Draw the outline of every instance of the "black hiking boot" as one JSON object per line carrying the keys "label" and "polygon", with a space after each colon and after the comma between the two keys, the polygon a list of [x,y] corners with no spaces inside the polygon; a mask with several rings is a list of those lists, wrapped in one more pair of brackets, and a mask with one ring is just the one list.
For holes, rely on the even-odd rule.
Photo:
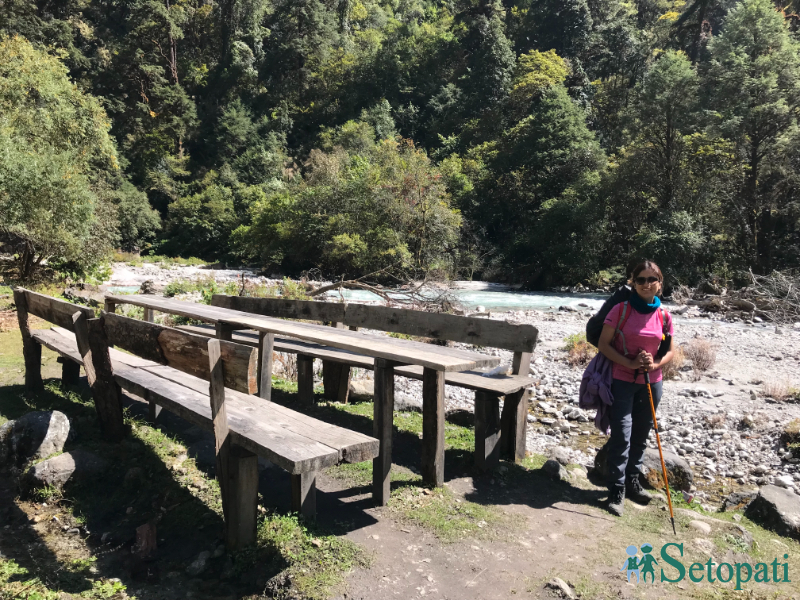
{"label": "black hiking boot", "polygon": [[629,499],[639,504],[646,505],[654,498],[651,494],[643,489],[640,480],[639,475],[632,475],[627,478],[626,485],[626,494]]}
{"label": "black hiking boot", "polygon": [[613,486],[609,488],[608,508],[611,513],[617,516],[622,516],[624,511],[625,487],[623,486]]}

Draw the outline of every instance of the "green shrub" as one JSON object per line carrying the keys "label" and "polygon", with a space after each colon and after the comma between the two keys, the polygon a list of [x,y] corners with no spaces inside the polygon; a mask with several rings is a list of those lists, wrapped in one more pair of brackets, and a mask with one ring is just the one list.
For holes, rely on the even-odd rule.
{"label": "green shrub", "polygon": [[587,342],[586,338],[584,333],[570,335],[564,338],[565,346],[561,348],[568,353],[567,360],[571,366],[579,366],[587,364],[597,353],[597,349]]}

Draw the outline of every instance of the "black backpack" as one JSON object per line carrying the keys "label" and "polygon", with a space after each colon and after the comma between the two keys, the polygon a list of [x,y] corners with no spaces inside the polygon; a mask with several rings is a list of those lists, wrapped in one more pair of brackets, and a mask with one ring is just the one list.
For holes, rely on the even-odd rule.
{"label": "black backpack", "polygon": [[613,307],[622,302],[628,301],[632,292],[630,286],[624,285],[614,292],[611,297],[606,300],[598,312],[588,320],[586,327],[586,338],[589,343],[596,347],[598,346],[605,318]]}

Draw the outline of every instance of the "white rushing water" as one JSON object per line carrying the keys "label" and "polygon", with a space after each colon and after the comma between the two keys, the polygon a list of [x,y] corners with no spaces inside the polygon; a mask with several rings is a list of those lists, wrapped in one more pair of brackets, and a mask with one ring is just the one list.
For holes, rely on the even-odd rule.
{"label": "white rushing water", "polygon": [[[468,309],[475,310],[478,306],[482,306],[491,311],[526,310],[537,310],[542,311],[555,310],[564,305],[576,308],[582,308],[581,304],[596,311],[602,304],[605,298],[597,295],[583,294],[562,294],[547,292],[529,292],[459,289],[451,291],[459,303]],[[370,292],[362,290],[343,290],[345,300],[360,302],[379,302],[380,298]],[[329,297],[339,296],[337,292]]]}

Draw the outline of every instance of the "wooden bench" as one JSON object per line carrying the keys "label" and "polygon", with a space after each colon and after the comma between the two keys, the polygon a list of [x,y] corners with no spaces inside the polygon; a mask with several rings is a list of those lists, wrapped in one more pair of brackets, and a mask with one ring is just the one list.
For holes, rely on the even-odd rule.
{"label": "wooden bench", "polygon": [[[251,347],[103,312],[100,318],[94,318],[94,311],[22,289],[14,289],[26,364],[26,386],[34,390],[41,387],[41,345],[60,354],[68,364],[84,366],[104,433],[111,439],[121,439],[125,433],[120,389],[124,389],[174,413],[193,424],[214,431],[218,473],[226,525],[226,541],[230,548],[239,548],[255,541],[258,473],[257,457],[262,456],[291,474],[292,508],[307,517],[313,517],[316,510],[316,471],[343,461],[355,463],[373,459],[378,455],[378,439],[329,424],[252,395],[256,388],[256,350]],[[29,313],[58,325],[55,329],[30,331]]]}
{"label": "wooden bench", "polygon": [[[363,328],[504,349],[514,352],[510,373],[489,377],[481,371],[448,372],[443,375],[445,384],[475,390],[475,462],[480,469],[488,469],[495,465],[501,456],[514,460],[524,459],[526,450],[527,403],[524,399],[525,389],[534,383],[528,375],[531,357],[537,342],[538,330],[530,325],[386,307],[310,301],[214,295],[211,302],[212,306],[272,317],[316,321],[331,324],[335,327]],[[304,402],[313,402],[313,377],[312,360],[323,360],[323,381],[325,398],[346,402],[349,388],[351,367],[374,369],[374,359],[349,351],[275,336],[274,351],[298,354],[298,387]],[[415,365],[395,366],[394,374],[416,379],[423,379],[423,368]],[[258,333],[239,331],[232,334],[235,341],[253,346],[258,344]],[[215,330],[207,326],[187,326],[187,330],[200,334],[213,335]],[[433,483],[441,485],[443,471],[439,468]],[[501,397],[505,400],[501,417],[499,406]]]}

